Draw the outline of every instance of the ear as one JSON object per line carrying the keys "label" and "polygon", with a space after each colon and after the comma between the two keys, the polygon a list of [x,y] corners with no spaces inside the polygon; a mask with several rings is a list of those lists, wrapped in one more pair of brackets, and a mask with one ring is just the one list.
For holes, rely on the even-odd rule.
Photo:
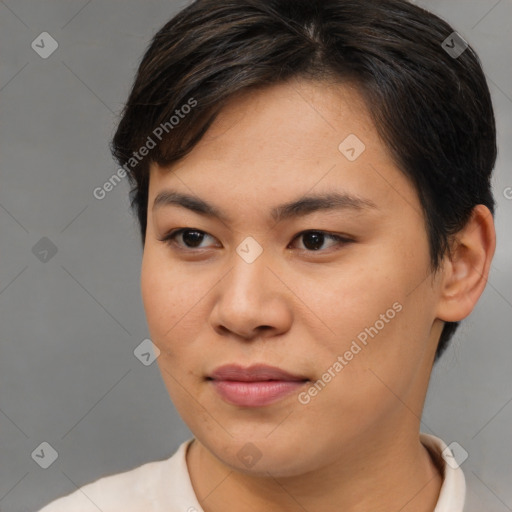
{"label": "ear", "polygon": [[473,209],[470,219],[464,228],[455,235],[455,239],[443,262],[443,274],[437,311],[437,318],[447,322],[454,322],[462,320],[469,315],[475,306],[486,285],[493,255],[495,250],[496,238],[493,218],[491,212],[486,206],[479,204]]}

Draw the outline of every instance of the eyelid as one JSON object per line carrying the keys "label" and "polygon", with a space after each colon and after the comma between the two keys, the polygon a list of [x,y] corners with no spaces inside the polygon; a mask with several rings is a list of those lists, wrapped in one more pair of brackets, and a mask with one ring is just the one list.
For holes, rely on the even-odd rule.
{"label": "eyelid", "polygon": [[[210,237],[215,238],[204,230],[188,227],[186,228],[176,228],[166,233],[162,238],[158,238],[159,241],[163,242],[172,247],[190,253],[204,250],[209,248],[188,248],[176,244],[174,240],[176,236],[186,231],[192,231],[200,233]],[[292,240],[291,243],[302,236],[309,233],[318,233],[322,234],[327,238],[334,240],[337,242],[333,247],[335,249],[339,246],[355,242],[354,238],[350,236],[331,232],[319,229],[308,229],[300,232],[295,235]],[[330,249],[309,250],[307,249],[298,249],[298,252],[310,254],[324,254],[330,252]]]}
{"label": "eyelid", "polygon": [[189,248],[180,246],[174,242],[175,237],[180,234],[186,231],[192,231],[196,232],[215,238],[211,235],[205,231],[200,229],[187,227],[188,228],[177,228],[170,231],[165,234],[160,238],[156,239],[174,248],[188,252],[192,252],[202,250],[206,248]]}

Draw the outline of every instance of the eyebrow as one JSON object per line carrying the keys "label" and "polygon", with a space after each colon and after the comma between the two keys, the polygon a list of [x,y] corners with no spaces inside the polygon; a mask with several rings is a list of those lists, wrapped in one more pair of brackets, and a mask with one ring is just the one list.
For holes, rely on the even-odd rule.
{"label": "eyebrow", "polygon": [[[274,207],[270,213],[270,217],[276,222],[307,215],[317,211],[327,211],[348,209],[357,210],[379,209],[371,200],[345,193],[335,192],[328,192],[303,196],[290,202]],[[195,196],[167,189],[158,193],[153,203],[152,210],[154,211],[158,208],[171,205],[183,207],[201,215],[218,219],[226,223],[230,222],[229,216],[217,207]]]}

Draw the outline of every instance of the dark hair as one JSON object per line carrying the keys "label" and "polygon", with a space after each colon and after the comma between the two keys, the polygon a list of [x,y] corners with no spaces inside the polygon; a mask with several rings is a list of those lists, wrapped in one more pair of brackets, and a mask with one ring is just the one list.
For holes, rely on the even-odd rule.
{"label": "dark hair", "polygon": [[[400,169],[414,183],[424,212],[433,272],[437,270],[453,236],[465,226],[475,205],[484,203],[494,215],[494,203],[490,181],[496,157],[496,130],[490,94],[478,57],[473,50],[445,21],[423,9],[404,0],[197,0],[181,11],[158,31],[143,57],[111,146],[114,157],[127,172],[131,186],[131,206],[137,213],[144,247],[147,220],[149,167],[151,161],[166,166],[187,154],[202,137],[226,102],[237,92],[282,82],[297,77],[321,81],[354,82],[366,101],[378,131]],[[443,353],[459,322],[446,322],[440,337],[435,360]],[[449,49],[463,51],[459,56]]]}

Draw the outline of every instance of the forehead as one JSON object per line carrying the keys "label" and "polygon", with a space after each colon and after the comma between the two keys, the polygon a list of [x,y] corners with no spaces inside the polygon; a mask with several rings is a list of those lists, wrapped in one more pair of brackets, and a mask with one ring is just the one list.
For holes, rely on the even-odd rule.
{"label": "forehead", "polygon": [[[331,85],[315,82],[291,81],[285,83],[249,91],[236,95],[224,106],[207,132],[188,155],[168,168],[151,165],[150,178],[150,211],[159,194],[158,202],[163,203],[164,189],[169,187],[181,193],[210,199],[221,198],[227,210],[282,203],[284,199],[292,200],[309,192],[336,192],[381,206],[388,202],[400,202],[402,207],[415,201],[414,192],[404,175],[397,167],[379,136],[361,96],[353,85]],[[280,215],[274,207],[273,214]]]}
{"label": "forehead", "polygon": [[282,83],[239,92],[231,98],[223,107],[212,125],[194,149],[197,155],[201,151],[201,157],[227,161],[232,160],[240,161],[257,158],[261,160],[268,158],[283,160],[294,160],[318,158],[321,150],[329,149],[329,153],[337,154],[339,142],[349,133],[353,133],[361,139],[369,139],[376,135],[372,121],[362,97],[357,88],[351,84],[342,85],[300,80],[295,79]]}

